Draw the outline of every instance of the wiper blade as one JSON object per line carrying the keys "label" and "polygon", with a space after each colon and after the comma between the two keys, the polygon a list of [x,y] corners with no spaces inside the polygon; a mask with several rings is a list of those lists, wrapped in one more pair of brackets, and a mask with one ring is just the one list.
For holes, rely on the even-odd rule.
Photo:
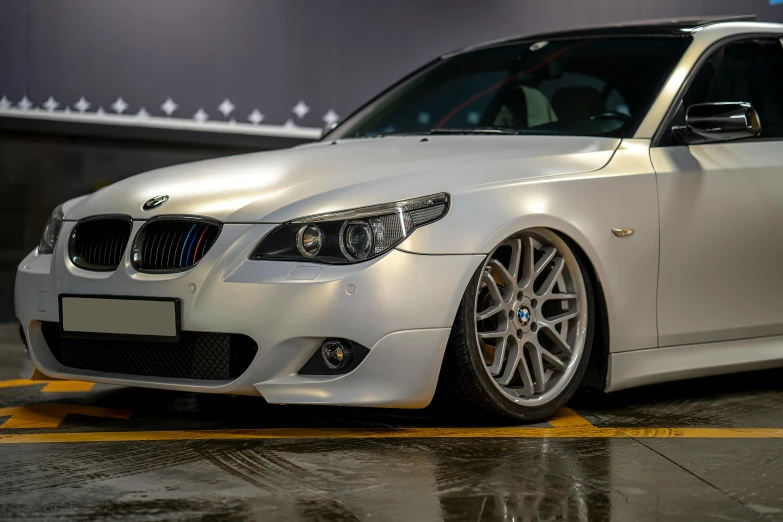
{"label": "wiper blade", "polygon": [[520,129],[505,127],[499,127],[491,126],[489,127],[455,128],[435,128],[430,130],[428,134],[502,134],[515,135],[521,133]]}
{"label": "wiper blade", "polygon": [[372,137],[402,136],[428,135],[432,133],[429,131],[395,131],[391,132],[384,132],[371,136]]}
{"label": "wiper blade", "polygon": [[377,134],[371,137],[404,136],[430,135],[445,134],[461,135],[478,134],[500,134],[515,135],[523,133],[523,130],[507,127],[501,127],[490,126],[486,127],[458,128],[434,128],[429,130],[419,131],[397,131],[381,133]]}

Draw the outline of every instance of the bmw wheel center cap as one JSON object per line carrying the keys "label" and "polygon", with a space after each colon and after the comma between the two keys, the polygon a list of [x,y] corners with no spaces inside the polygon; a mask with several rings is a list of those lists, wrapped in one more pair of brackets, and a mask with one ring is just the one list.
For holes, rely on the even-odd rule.
{"label": "bmw wheel center cap", "polygon": [[517,312],[517,319],[520,325],[525,326],[530,322],[531,315],[530,311],[526,305],[522,305]]}

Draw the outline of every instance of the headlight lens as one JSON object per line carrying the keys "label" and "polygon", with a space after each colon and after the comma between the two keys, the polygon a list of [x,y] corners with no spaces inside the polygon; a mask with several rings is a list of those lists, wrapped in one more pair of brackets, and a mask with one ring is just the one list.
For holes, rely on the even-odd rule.
{"label": "headlight lens", "polygon": [[52,254],[63,223],[63,218],[62,205],[58,205],[53,211],[45,227],[38,249],[38,254]]}
{"label": "headlight lens", "polygon": [[374,241],[374,235],[370,224],[366,221],[348,221],[342,225],[340,235],[340,245],[346,258],[357,259],[357,260],[366,259],[371,253]]}
{"label": "headlight lens", "polygon": [[309,224],[311,225],[301,225],[297,234],[297,248],[302,255],[306,257],[312,257],[318,254],[322,245],[323,237],[321,231],[317,225]]}
{"label": "headlight lens", "polygon": [[302,218],[281,225],[260,242],[251,255],[250,259],[304,260],[330,264],[355,263],[376,257],[390,250],[406,238],[417,228],[438,220],[447,213],[449,206],[449,195],[443,193],[430,196],[388,204]]}

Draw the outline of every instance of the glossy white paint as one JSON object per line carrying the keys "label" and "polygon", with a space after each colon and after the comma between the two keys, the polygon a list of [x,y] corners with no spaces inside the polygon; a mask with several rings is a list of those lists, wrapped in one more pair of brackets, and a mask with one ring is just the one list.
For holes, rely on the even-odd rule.
{"label": "glossy white paint", "polygon": [[[280,223],[304,216],[402,200],[476,184],[596,170],[608,162],[621,140],[610,138],[488,136],[408,136],[350,140],[311,144],[292,149],[236,156],[164,168],[129,178],[101,190],[79,202],[69,210],[66,219],[77,220],[88,216],[113,213],[128,215],[135,219],[148,219],[157,215],[180,214],[206,216],[230,223]],[[142,203],[158,195],[170,195],[169,201],[152,211],[141,211]]]}
{"label": "glossy white paint", "polygon": [[651,156],[658,178],[661,217],[660,278],[658,297],[658,321],[661,346],[709,342],[783,334],[783,271],[780,264],[783,259],[783,178],[783,149],[777,141],[742,142],[656,148],[651,150]]}
{"label": "glossy white paint", "polygon": [[[574,175],[551,176],[545,179],[521,179],[504,182],[480,184],[451,191],[454,210],[445,219],[421,229],[400,245],[403,250],[428,254],[488,252],[497,244],[516,231],[534,227],[545,227],[558,231],[574,240],[584,251],[591,261],[602,284],[608,306],[611,347],[612,352],[657,347],[655,296],[658,273],[658,212],[655,176],[649,157],[649,142],[645,140],[624,140],[607,166],[597,171]],[[617,238],[611,230],[619,225],[636,229],[634,236]],[[462,212],[456,209],[481,209]]]}
{"label": "glossy white paint", "polygon": [[[149,217],[173,214],[207,216],[226,223],[216,245],[193,270],[165,275],[135,273],[127,257],[116,273],[87,272],[71,265],[59,240],[54,255],[40,256],[34,250],[19,266],[15,294],[16,313],[27,330],[33,363],[47,375],[112,383],[218,393],[263,394],[270,402],[421,407],[431,399],[449,331],[466,284],[489,251],[509,235],[533,227],[548,227],[572,239],[589,259],[606,298],[610,345],[608,390],[673,379],[783,364],[780,337],[746,338],[783,334],[783,272],[778,269],[783,249],[777,240],[783,231],[783,155],[776,142],[754,142],[651,149],[651,140],[699,56],[715,42],[737,33],[783,33],[783,25],[727,22],[693,32],[694,40],[633,139],[538,136],[415,136],[346,140],[178,166],[142,174],[65,204],[64,238],[80,218],[103,214],[125,214],[134,218],[133,235]],[[60,366],[46,347],[38,325],[58,319],[57,295],[61,293],[178,297],[183,303],[183,330],[245,333],[259,344],[259,353],[247,372],[234,381],[211,383],[78,372]],[[304,216],[402,200],[442,192],[451,194],[451,210],[442,220],[419,229],[394,250],[368,262],[346,266],[248,260],[251,250],[276,224]],[[327,337],[347,337],[372,349],[359,369],[340,377],[298,377],[297,371]],[[150,212],[140,210],[144,202],[165,193],[170,201]],[[634,234],[617,238],[612,229],[634,229]],[[47,294],[47,306],[40,307],[40,292]]]}
{"label": "glossy white paint", "polygon": [[[293,402],[303,402],[297,386],[313,382],[311,377],[295,377],[297,372],[327,337],[346,337],[370,348],[370,354],[360,367],[365,369],[347,374],[328,388],[347,405],[344,386],[364,387],[368,376],[384,370],[389,383],[399,383],[396,389],[389,388],[356,392],[353,404],[404,407],[424,407],[422,396],[435,390],[430,384],[436,381],[448,335],[462,293],[483,255],[424,256],[395,251],[366,263],[339,266],[319,265],[322,270],[314,280],[290,280],[287,276],[302,263],[248,260],[247,253],[274,225],[226,224],[213,249],[190,271],[167,275],[139,274],[132,269],[128,251],[118,271],[105,273],[87,272],[72,265],[65,255],[64,241],[58,242],[55,254],[42,256],[31,253],[19,266],[15,296],[16,313],[27,331],[31,359],[44,374],[57,378],[80,378],[106,383],[216,393],[257,394],[267,381],[274,382],[279,397],[291,397]],[[39,290],[54,295],[68,293],[180,298],[183,330],[240,333],[251,336],[259,345],[258,354],[249,368],[238,380],[213,382],[114,375],[67,369],[58,363],[47,348],[40,329],[40,321],[58,321],[59,312],[56,298],[44,313],[36,310],[35,303]],[[395,364],[389,364],[389,349],[399,354]],[[66,222],[62,233],[68,235],[74,223]],[[348,285],[356,287],[353,295],[345,292]],[[398,349],[400,339],[408,340],[405,348]],[[198,288],[192,295],[187,288],[192,283]],[[409,381],[424,371],[428,377]],[[134,222],[134,235],[143,223]],[[386,353],[372,355],[378,346]],[[420,367],[414,372],[409,365],[414,362]]]}
{"label": "glossy white paint", "polygon": [[[311,376],[293,375],[257,383],[256,387],[267,402],[281,404],[299,404],[360,405],[377,407],[400,406],[400,388],[406,390],[405,408],[423,408],[429,404],[436,389],[440,366],[451,329],[442,329],[412,330],[391,333],[380,340],[360,366],[350,374],[335,376]],[[401,371],[389,371],[390,367]]]}
{"label": "glossy white paint", "polygon": [[614,354],[610,355],[610,377],[606,391],[614,391],[649,384],[753,370],[783,366],[783,336],[769,337],[722,342],[666,347]]}

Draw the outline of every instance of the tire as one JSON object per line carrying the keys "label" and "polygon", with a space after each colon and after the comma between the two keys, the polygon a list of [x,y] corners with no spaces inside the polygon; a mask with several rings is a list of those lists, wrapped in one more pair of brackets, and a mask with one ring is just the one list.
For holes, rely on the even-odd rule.
{"label": "tire", "polygon": [[[591,276],[585,269],[587,263],[572,243],[548,229],[530,229],[510,237],[495,248],[475,273],[463,295],[451,333],[444,368],[451,403],[455,402],[483,416],[526,422],[540,421],[550,417],[570,400],[582,381],[590,359],[594,330],[595,307]],[[516,274],[513,269],[514,259],[519,259]],[[499,265],[507,265],[505,275]]]}

